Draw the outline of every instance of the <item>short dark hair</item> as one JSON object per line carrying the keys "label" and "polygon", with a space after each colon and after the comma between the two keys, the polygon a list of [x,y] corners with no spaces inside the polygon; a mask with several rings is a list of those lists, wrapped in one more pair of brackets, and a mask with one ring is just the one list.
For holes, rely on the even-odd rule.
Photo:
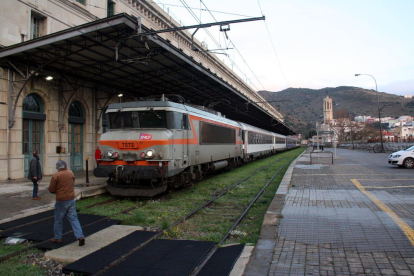
{"label": "short dark hair", "polygon": [[39,151],[35,150],[34,152],[33,150],[33,156],[36,156],[36,154],[39,154]]}

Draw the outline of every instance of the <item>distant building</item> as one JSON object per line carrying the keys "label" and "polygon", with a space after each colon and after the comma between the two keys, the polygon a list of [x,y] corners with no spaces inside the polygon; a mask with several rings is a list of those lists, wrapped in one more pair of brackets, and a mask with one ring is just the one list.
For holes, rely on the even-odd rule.
{"label": "distant building", "polygon": [[404,95],[404,98],[412,98],[414,96],[410,95]]}
{"label": "distant building", "polygon": [[414,127],[410,126],[399,126],[401,127],[396,127],[393,132],[394,135],[399,137],[403,139],[405,138],[412,137],[410,138],[414,137]]}
{"label": "distant building", "polygon": [[413,120],[413,117],[405,115],[404,116],[400,116],[397,120],[400,122],[404,123],[409,122]]}
{"label": "distant building", "polygon": [[389,128],[395,127],[395,126],[398,122],[398,120],[394,119],[390,120],[389,119],[388,124]]}
{"label": "distant building", "polygon": [[366,122],[368,118],[369,119],[372,117],[370,116],[356,116],[355,118],[355,122],[359,123],[362,122]]}
{"label": "distant building", "polygon": [[323,102],[323,110],[324,122],[325,124],[330,121],[333,120],[333,110],[332,99],[331,99],[328,94],[324,99]]}

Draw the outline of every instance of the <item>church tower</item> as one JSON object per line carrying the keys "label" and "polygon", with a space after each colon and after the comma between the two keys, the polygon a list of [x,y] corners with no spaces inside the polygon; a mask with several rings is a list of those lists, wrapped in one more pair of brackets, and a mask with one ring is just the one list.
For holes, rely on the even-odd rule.
{"label": "church tower", "polygon": [[323,102],[323,107],[324,123],[328,123],[329,121],[333,120],[333,110],[332,99],[331,99],[328,94],[324,99]]}

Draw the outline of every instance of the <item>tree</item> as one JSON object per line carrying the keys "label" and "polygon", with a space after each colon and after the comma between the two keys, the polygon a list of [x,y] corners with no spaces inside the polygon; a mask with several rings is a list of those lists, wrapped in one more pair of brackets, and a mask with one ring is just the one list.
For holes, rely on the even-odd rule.
{"label": "tree", "polygon": [[308,138],[307,136],[308,139],[313,137],[313,136],[317,135],[317,134],[316,130],[310,130],[308,133]]}
{"label": "tree", "polygon": [[376,139],[379,135],[379,134],[378,130],[373,127],[372,124],[365,124],[365,126],[361,131],[357,132],[355,137],[356,137],[360,140],[366,140],[374,138]]}

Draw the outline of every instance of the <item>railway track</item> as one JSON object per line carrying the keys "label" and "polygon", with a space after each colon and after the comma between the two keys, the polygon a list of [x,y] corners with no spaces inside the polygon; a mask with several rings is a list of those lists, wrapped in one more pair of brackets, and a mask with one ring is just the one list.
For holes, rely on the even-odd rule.
{"label": "railway track", "polygon": [[[208,206],[213,202],[225,195],[237,187],[241,184],[257,174],[280,160],[279,159],[265,166],[264,166],[248,176],[241,180],[236,182],[235,184],[230,187],[225,189],[219,194],[215,196],[205,203],[195,209],[180,219],[176,221],[166,228],[165,230],[158,233],[151,238],[126,253],[116,260],[107,265],[100,270],[93,274],[93,276],[101,275],[105,273],[109,270],[117,265],[126,259],[134,253],[143,248],[151,242],[158,238],[162,237],[166,233],[171,229],[177,225],[185,221],[187,222],[191,217]],[[277,175],[289,164],[293,161],[293,159],[289,160],[281,167],[273,175],[265,184],[259,192],[257,193],[231,227],[222,238],[208,253],[200,265],[195,268],[191,275],[197,275],[214,254],[217,250],[227,239],[232,231],[234,230],[264,191]]]}
{"label": "railway track", "polygon": [[[279,161],[283,158],[279,158],[271,163],[261,167],[246,177],[227,187],[218,192],[210,199],[177,220],[162,231],[156,233],[153,237],[138,245],[134,248],[121,256],[116,260],[108,264],[93,275],[101,275],[124,260],[156,239],[163,236],[176,226],[183,223],[188,224],[191,218],[205,208],[224,196],[235,191],[236,187],[240,187],[242,184]],[[214,246],[200,265],[196,267],[192,275],[196,275],[200,271],[221,245],[225,242],[232,232],[242,220],[247,213],[266,188],[288,163],[289,164],[292,160],[290,160],[280,167],[266,183],[262,189],[254,196],[252,200],[238,217],[233,224],[223,236],[221,240]],[[148,204],[152,200],[149,200],[138,206],[127,208],[103,218],[99,221],[134,211]],[[21,250],[9,254],[0,258],[0,262],[17,255],[39,245],[51,241],[47,240],[41,243],[34,244]],[[111,206],[117,199],[110,199],[105,201],[93,204],[83,207],[83,210],[91,210],[95,207],[104,206]],[[157,200],[161,200],[168,201],[169,194],[157,198]],[[173,194],[180,194],[181,191],[186,191],[184,190],[177,191]],[[73,232],[69,231],[64,234]]]}

